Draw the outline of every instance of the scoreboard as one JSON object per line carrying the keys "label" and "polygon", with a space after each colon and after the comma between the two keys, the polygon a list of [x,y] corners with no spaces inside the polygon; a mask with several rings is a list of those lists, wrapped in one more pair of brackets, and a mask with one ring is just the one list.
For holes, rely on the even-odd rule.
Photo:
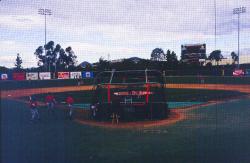
{"label": "scoreboard", "polygon": [[188,63],[199,63],[200,58],[201,59],[205,59],[206,57],[206,44],[184,44],[186,45],[181,45],[181,58],[183,62]]}

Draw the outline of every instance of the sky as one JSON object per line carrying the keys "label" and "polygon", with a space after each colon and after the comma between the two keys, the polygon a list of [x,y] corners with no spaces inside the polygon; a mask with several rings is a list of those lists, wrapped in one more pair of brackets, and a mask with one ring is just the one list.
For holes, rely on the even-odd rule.
{"label": "sky", "polygon": [[[233,51],[237,51],[237,27],[238,19],[237,15],[233,15],[233,8],[242,6],[246,7],[246,13],[240,15],[240,34],[241,62],[250,62],[250,0],[214,0],[209,1],[201,0],[69,0],[1,0],[0,5],[0,66],[14,67],[15,59],[18,52],[23,60],[22,67],[37,67],[37,61],[34,53],[37,47],[44,44],[44,16],[38,14],[38,8],[44,8],[52,10],[52,15],[47,16],[47,41],[53,40],[56,44],[58,43],[64,48],[71,46],[77,56],[78,64],[83,61],[94,62],[98,61],[100,57],[107,59],[109,55],[111,60],[123,58],[138,57],[149,59],[151,53],[154,48],[161,48],[165,51],[169,49],[176,52],[179,58],[182,44],[186,44],[207,43],[207,55],[216,48],[222,50],[225,57]],[[215,46],[215,11],[214,2],[216,1],[216,20],[217,42]]]}

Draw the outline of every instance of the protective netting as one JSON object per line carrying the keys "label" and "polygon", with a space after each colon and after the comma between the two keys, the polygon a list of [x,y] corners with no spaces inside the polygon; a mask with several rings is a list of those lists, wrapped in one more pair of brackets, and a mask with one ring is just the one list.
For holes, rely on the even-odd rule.
{"label": "protective netting", "polygon": [[144,71],[115,71],[103,72],[98,75],[95,80],[96,86],[94,92],[93,105],[96,105],[97,110],[95,119],[104,120],[110,119],[113,114],[119,115],[120,119],[127,121],[131,120],[154,119],[158,119],[163,118],[167,116],[168,110],[165,93],[163,77],[161,73],[157,71],[152,71],[146,70]]}

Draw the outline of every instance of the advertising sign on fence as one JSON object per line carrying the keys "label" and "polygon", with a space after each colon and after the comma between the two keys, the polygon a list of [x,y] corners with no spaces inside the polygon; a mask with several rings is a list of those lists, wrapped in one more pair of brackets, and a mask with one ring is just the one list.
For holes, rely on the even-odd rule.
{"label": "advertising sign on fence", "polygon": [[241,69],[236,69],[235,71],[234,69],[233,76],[243,76],[244,75],[244,71]]}
{"label": "advertising sign on fence", "polygon": [[24,72],[20,72],[18,73],[14,73],[12,74],[13,78],[13,80],[25,80],[25,73]]}
{"label": "advertising sign on fence", "polygon": [[69,79],[69,72],[58,72],[58,79]]}
{"label": "advertising sign on fence", "polygon": [[49,72],[40,72],[39,75],[39,79],[44,80],[52,79],[51,78],[51,73]]}
{"label": "advertising sign on fence", "polygon": [[1,74],[0,78],[1,76],[1,80],[8,80],[8,74],[2,73],[4,74]]}
{"label": "advertising sign on fence", "polygon": [[26,73],[26,80],[38,80],[38,73],[36,72],[29,72],[31,73]]}
{"label": "advertising sign on fence", "polygon": [[93,78],[94,76],[93,72],[82,72],[82,78]]}
{"label": "advertising sign on fence", "polygon": [[81,72],[70,72],[70,78],[73,79],[81,79],[82,77],[82,76]]}
{"label": "advertising sign on fence", "polygon": [[250,69],[246,69],[246,73],[245,74],[246,76],[250,76]]}

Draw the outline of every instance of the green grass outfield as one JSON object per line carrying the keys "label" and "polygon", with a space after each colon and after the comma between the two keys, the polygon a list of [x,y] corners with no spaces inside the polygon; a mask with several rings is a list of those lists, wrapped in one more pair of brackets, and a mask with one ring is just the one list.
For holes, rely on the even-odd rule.
{"label": "green grass outfield", "polygon": [[193,163],[236,162],[250,162],[250,98],[245,98],[240,100],[228,101],[222,104],[204,107],[186,113],[188,119],[169,126],[143,129],[108,129],[81,125],[66,119],[66,113],[62,110],[56,110],[56,117],[48,116],[46,108],[44,107],[39,108],[42,118],[40,122],[32,125],[29,121],[30,113],[27,105],[16,101],[5,100],[1,100],[1,161],[4,163],[53,163],[108,162],[168,162]]}

